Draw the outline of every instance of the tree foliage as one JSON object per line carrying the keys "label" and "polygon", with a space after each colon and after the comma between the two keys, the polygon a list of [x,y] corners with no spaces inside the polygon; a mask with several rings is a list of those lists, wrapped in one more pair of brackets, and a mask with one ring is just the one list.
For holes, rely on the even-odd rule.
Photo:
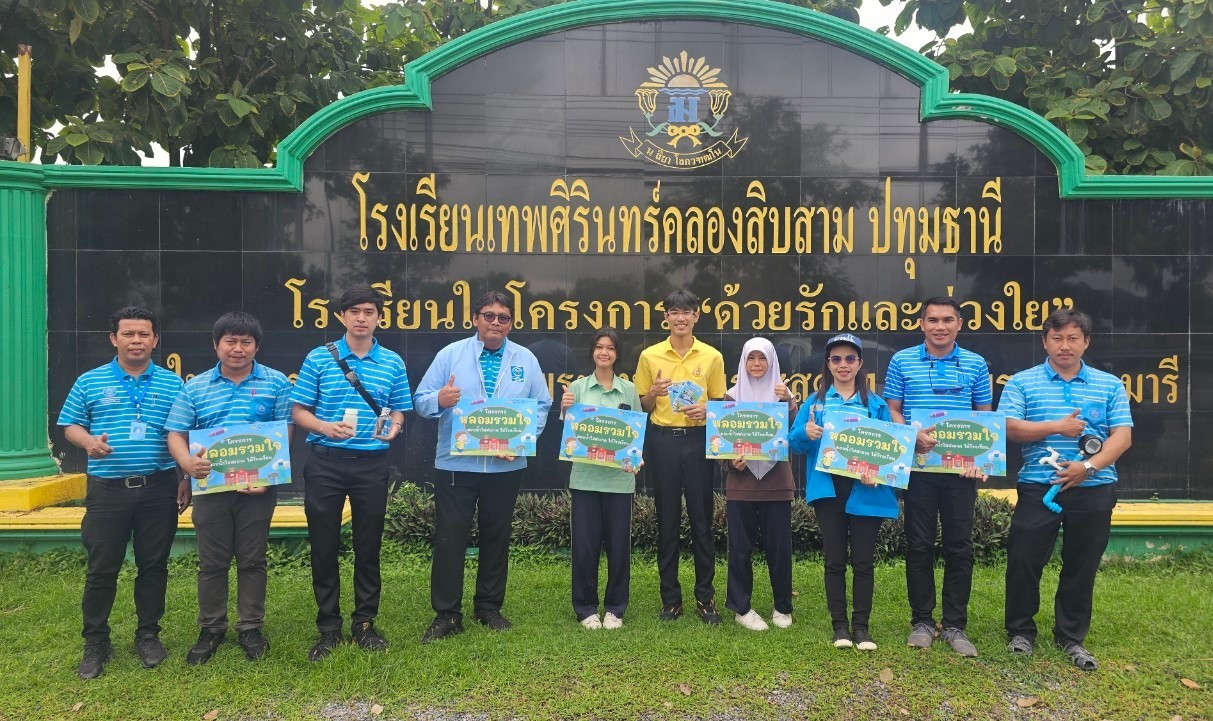
{"label": "tree foliage", "polygon": [[914,24],[943,36],[968,21],[970,32],[925,46],[922,51],[949,69],[954,89],[994,95],[1030,108],[1063,130],[1086,153],[1088,173],[1188,175],[1213,175],[1213,125],[1209,107],[1213,91],[1213,0],[916,0],[880,0],[885,5],[899,3],[903,6],[893,30],[897,34]]}
{"label": "tree foliage", "polygon": [[[402,0],[368,7],[355,0],[0,0],[0,127],[14,128],[16,113],[16,45],[33,45],[35,66],[32,117],[35,145],[43,149],[42,162],[137,164],[157,145],[168,151],[172,165],[254,167],[273,162],[275,146],[312,113],[340,98],[370,87],[401,82],[404,64],[445,42],[494,21],[564,0],[496,0],[487,8],[478,0]],[[793,1],[857,22],[858,0]]]}

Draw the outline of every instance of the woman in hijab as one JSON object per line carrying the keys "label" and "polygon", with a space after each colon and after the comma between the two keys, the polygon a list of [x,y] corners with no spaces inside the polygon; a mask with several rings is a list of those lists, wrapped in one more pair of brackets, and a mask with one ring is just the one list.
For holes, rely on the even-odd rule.
{"label": "woman in hijab", "polygon": [[[752,554],[760,534],[772,586],[774,606],[771,623],[783,629],[792,624],[792,584],[791,503],[796,489],[789,462],[739,458],[721,461],[727,472],[725,485],[728,535],[728,567],[726,607],[735,612],[737,623],[750,630],[760,631],[768,628],[767,623],[751,606],[753,583]],[[737,384],[727,391],[725,399],[743,402],[787,402],[789,419],[797,413],[797,402],[781,379],[778,359],[772,343],[764,338],[753,338],[744,344],[737,372]]]}
{"label": "woman in hijab", "polygon": [[[888,405],[877,394],[869,392],[859,373],[863,366],[861,340],[852,334],[845,333],[830,338],[826,344],[820,387],[797,415],[789,432],[789,450],[807,455],[806,499],[814,508],[822,537],[826,599],[834,630],[834,647],[872,651],[878,648],[868,631],[874,588],[874,558],[877,535],[885,518],[897,519],[899,509],[893,487],[876,484],[871,477],[856,480],[816,470],[815,465],[823,431],[822,416],[827,411],[844,411],[886,421],[890,420]],[[848,554],[851,559],[853,610],[850,620],[847,614],[846,569]]]}

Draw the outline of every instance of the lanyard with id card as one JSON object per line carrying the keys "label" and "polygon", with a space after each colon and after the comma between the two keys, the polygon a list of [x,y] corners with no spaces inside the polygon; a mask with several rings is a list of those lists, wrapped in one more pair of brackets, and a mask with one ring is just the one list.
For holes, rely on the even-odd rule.
{"label": "lanyard with id card", "polygon": [[147,436],[148,424],[142,420],[142,415],[141,411],[142,403],[150,388],[152,379],[149,374],[145,383],[141,377],[138,381],[134,381],[128,376],[121,374],[119,368],[115,367],[113,369],[115,376],[126,391],[132,402],[137,417],[130,422],[129,439],[133,441],[143,441]]}

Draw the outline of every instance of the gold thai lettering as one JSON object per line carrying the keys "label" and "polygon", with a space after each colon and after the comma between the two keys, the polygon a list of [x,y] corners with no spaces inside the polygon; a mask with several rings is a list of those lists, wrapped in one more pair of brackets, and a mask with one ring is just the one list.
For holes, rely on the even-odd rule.
{"label": "gold thai lettering", "polygon": [[[418,180],[409,200],[395,203],[380,202],[370,189],[372,174],[359,172],[349,178],[359,200],[358,247],[364,251],[402,251],[479,252],[517,254],[568,254],[572,252],[608,254],[746,254],[751,255],[822,254],[855,254],[855,206],[771,206],[762,181],[748,181],[744,205],[728,208],[664,201],[660,182],[654,184],[647,204],[606,206],[593,204],[589,184],[582,178],[555,178],[544,202],[475,204],[438,202],[438,179],[433,173]],[[910,255],[994,254],[1001,253],[1001,177],[984,184],[981,206],[893,205],[893,178],[885,178],[882,203],[868,208],[871,231],[870,253]],[[906,274],[915,275],[914,263],[907,261]]]}

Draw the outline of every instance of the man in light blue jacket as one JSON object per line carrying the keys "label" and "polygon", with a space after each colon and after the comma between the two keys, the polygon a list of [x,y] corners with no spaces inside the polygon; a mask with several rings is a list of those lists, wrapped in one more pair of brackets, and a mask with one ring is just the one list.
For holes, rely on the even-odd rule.
{"label": "man in light blue jacket", "polygon": [[462,632],[464,561],[473,515],[476,511],[479,536],[479,558],[474,606],[475,620],[495,631],[509,630],[511,623],[500,613],[505,594],[513,511],[527,458],[505,453],[495,456],[452,456],[450,452],[451,411],[461,400],[529,398],[539,401],[537,435],[542,433],[552,401],[537,359],[527,348],[506,340],[513,323],[513,301],[507,294],[493,290],[477,300],[474,307],[475,336],[448,345],[437,354],[418,387],[414,399],[414,410],[424,418],[440,418],[435,465],[437,470],[435,481],[436,524],[431,579],[431,602],[437,616],[422,637],[422,644]]}

